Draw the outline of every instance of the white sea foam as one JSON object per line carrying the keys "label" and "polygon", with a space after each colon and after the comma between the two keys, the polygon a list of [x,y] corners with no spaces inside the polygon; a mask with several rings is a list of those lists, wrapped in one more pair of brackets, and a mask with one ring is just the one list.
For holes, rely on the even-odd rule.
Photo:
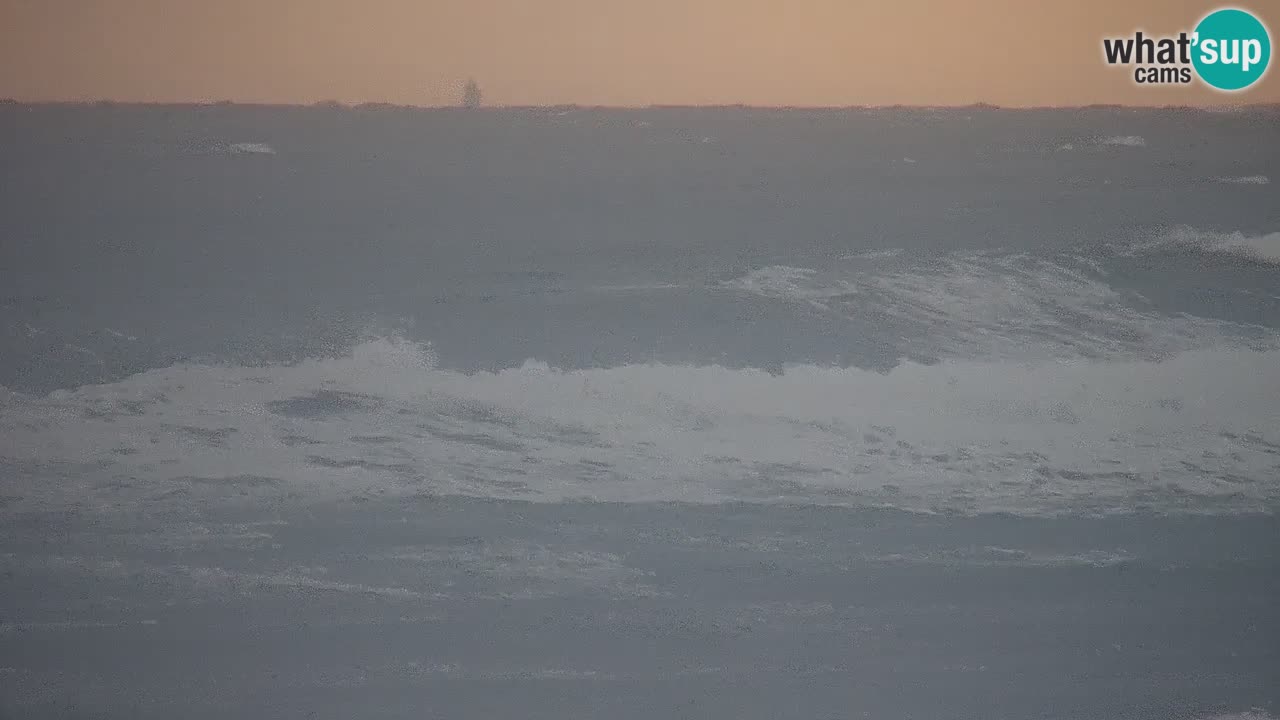
{"label": "white sea foam", "polygon": [[[1053,150],[1060,152],[1069,152],[1083,149],[1100,150],[1118,147],[1145,147],[1147,143],[1144,137],[1136,135],[1119,135],[1115,136],[1100,136],[1061,141],[1052,146]],[[1038,147],[1041,151],[1049,149],[1047,145],[1023,147],[1029,149]]]}
{"label": "white sea foam", "polygon": [[262,573],[245,572],[217,567],[188,567],[166,568],[166,572],[184,575],[197,585],[207,589],[225,589],[237,592],[259,588],[271,588],[375,596],[398,599],[410,599],[423,597],[421,592],[401,587],[387,587],[331,580],[315,576],[324,574],[322,569],[295,568],[287,571]]}
{"label": "white sea foam", "polygon": [[1270,183],[1269,177],[1262,175],[1256,175],[1252,176],[1224,177],[1217,178],[1216,182],[1227,184],[1258,185],[1266,185]]}
{"label": "white sea foam", "polygon": [[1280,231],[1259,235],[1249,235],[1239,232],[1215,232],[1186,227],[1177,227],[1148,242],[1135,245],[1125,249],[1124,254],[1135,255],[1163,251],[1173,248],[1190,249],[1202,252],[1234,255],[1269,264],[1280,263]]}
{"label": "white sea foam", "polygon": [[227,145],[228,151],[232,154],[264,154],[273,155],[277,153],[271,146],[265,143],[255,142],[238,142]]}
{"label": "white sea foam", "polygon": [[901,255],[903,251],[897,248],[846,254],[839,257],[842,260],[877,260],[897,257]]}
{"label": "white sea foam", "polygon": [[1236,233],[1221,239],[1217,246],[1219,250],[1243,255],[1273,263],[1280,263],[1280,233],[1275,233],[1259,236],[1246,236]]}
{"label": "white sea foam", "polygon": [[1226,343],[1240,330],[1229,323],[1186,317],[1172,317],[1145,309],[1142,297],[1123,294],[1102,280],[1096,259],[1080,256],[1053,259],[1025,254],[975,252],[952,254],[932,264],[917,264],[899,269],[842,265],[821,269],[777,265],[760,268],[720,284],[724,289],[804,305],[835,318],[874,323],[881,327],[896,320],[911,328],[928,327],[929,333],[905,332],[897,345],[912,357],[944,356],[1032,361],[1044,359],[1162,357],[1178,351]]}
{"label": "white sea foam", "polygon": [[1132,562],[1136,559],[1122,551],[1109,551],[1099,550],[1068,554],[992,546],[986,546],[923,552],[904,552],[868,557],[868,561],[889,564],[965,565],[1035,567],[1108,567]]}
{"label": "white sea foam", "polygon": [[[343,357],[270,367],[179,365],[43,397],[0,391],[0,476],[8,508],[183,503],[194,497],[209,501],[264,502],[436,493],[551,501],[580,498],[616,501],[793,502],[894,506],[923,511],[1046,513],[1125,510],[1271,510],[1280,494],[1280,346],[1273,331],[1215,320],[1158,314],[1106,284],[1090,259],[969,252],[895,270],[845,262],[823,270],[775,264],[722,283],[723,291],[802,305],[833,320],[832,327],[909,325],[900,343],[911,356],[953,358],[933,365],[906,363],[889,372],[796,364],[779,372],[711,366],[640,365],[564,371],[535,360],[505,371],[466,374],[438,367],[429,349],[395,336],[369,338]],[[1256,237],[1183,229],[1122,253],[1161,252],[1184,246],[1275,259],[1280,233]]]}
{"label": "white sea foam", "polygon": [[670,283],[641,283],[639,284],[613,285],[599,285],[588,288],[588,291],[608,294],[611,293],[627,293],[634,292],[639,293],[683,289],[690,287],[685,285]]}
{"label": "white sea foam", "polygon": [[814,282],[818,275],[818,270],[780,265],[775,265],[758,269],[736,279],[724,282],[722,286],[770,298],[807,303],[818,309],[829,310],[828,300],[856,292],[856,287],[850,282],[837,279],[826,282]]}
{"label": "white sea foam", "polygon": [[1112,136],[1099,138],[1095,141],[1097,145],[1104,146],[1143,147],[1147,144],[1145,138],[1135,135],[1128,135],[1124,136]]}
{"label": "white sea foam", "polygon": [[10,620],[0,623],[0,635],[18,632],[54,631],[70,631],[90,629],[112,629],[145,626],[154,626],[159,623],[155,620],[145,620],[107,621],[47,621],[43,622],[14,620]]}
{"label": "white sea foam", "polygon": [[1161,363],[1139,361],[1019,363],[957,360],[932,366],[906,364],[889,373],[798,365],[777,376],[758,370],[656,365],[561,371],[535,361],[503,372],[466,374],[437,368],[424,348],[397,338],[363,342],[347,357],[269,368],[178,366],[39,398],[10,393],[0,411],[0,445],[7,495],[22,498],[8,507],[187,503],[192,498],[254,503],[424,492],[551,501],[581,498],[615,501],[773,501],[894,506],[918,510],[1047,513],[1155,508],[1169,510],[1267,510],[1274,505],[1280,480],[1280,352],[1217,348],[1189,351]]}
{"label": "white sea foam", "polygon": [[136,336],[130,335],[111,328],[104,328],[104,332],[111,336],[122,340],[135,341],[138,339]]}

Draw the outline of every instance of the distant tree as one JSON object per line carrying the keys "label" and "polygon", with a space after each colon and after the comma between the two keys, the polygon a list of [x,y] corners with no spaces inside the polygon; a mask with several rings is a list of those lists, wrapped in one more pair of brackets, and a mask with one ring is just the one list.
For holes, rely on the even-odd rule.
{"label": "distant tree", "polygon": [[466,82],[463,88],[462,101],[462,107],[471,109],[478,108],[483,104],[483,98],[481,90],[474,78],[469,78]]}

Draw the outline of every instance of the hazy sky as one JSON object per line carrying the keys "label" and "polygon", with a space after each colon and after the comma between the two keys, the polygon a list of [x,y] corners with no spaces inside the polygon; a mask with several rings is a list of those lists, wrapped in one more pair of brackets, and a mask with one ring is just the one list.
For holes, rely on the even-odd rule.
{"label": "hazy sky", "polygon": [[[463,78],[474,75],[493,104],[580,104],[723,103],[818,105],[877,104],[965,104],[980,101],[1012,105],[1280,102],[1280,73],[1273,66],[1263,81],[1243,93],[1223,94],[1202,87],[1135,87],[1129,70],[1102,63],[1101,37],[1129,34],[1139,28],[1163,34],[1192,29],[1196,19],[1222,3],[1183,0],[594,0],[0,0],[0,95],[22,99],[211,100],[309,102],[326,99],[424,104],[454,104]],[[1255,0],[1236,5],[1259,13],[1278,42],[1280,2]]]}

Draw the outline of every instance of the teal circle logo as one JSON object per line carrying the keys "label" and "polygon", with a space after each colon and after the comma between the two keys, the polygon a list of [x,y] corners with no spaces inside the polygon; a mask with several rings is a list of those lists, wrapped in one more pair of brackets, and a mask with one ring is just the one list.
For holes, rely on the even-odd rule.
{"label": "teal circle logo", "polygon": [[1244,89],[1258,81],[1266,71],[1271,55],[1271,42],[1266,28],[1258,18],[1243,10],[1229,8],[1214,11],[1203,18],[1195,28],[1193,39],[1192,62],[1199,77],[1210,86],[1225,91],[1236,91]]}

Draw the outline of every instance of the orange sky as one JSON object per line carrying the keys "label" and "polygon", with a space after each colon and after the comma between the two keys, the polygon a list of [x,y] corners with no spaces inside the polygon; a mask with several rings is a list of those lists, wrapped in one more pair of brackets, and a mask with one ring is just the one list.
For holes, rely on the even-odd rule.
{"label": "orange sky", "polygon": [[[1280,73],[1273,66],[1263,81],[1243,93],[1223,94],[1202,87],[1135,87],[1129,71],[1102,64],[1100,38],[1130,34],[1137,28],[1161,34],[1191,29],[1197,19],[1221,3],[1187,0],[606,0],[0,0],[0,96],[29,100],[105,98],[130,101],[190,101],[228,99],[245,102],[384,101],[408,104],[454,104],[463,78],[475,75],[491,104],[746,104],[769,105],[935,104],[1066,105],[1096,103],[1157,104],[1218,104],[1236,102],[1280,102]],[[1273,45],[1280,41],[1280,2],[1255,0],[1237,5],[1258,13],[1271,29]]]}

